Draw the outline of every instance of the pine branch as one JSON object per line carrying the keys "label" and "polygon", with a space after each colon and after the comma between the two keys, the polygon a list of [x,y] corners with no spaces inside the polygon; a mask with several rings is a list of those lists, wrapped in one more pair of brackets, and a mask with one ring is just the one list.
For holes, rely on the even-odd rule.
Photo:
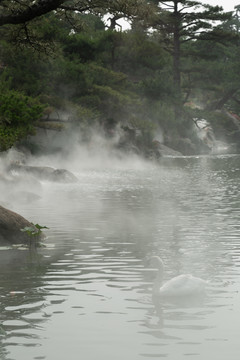
{"label": "pine branch", "polygon": [[2,15],[0,15],[0,26],[7,24],[22,24],[31,20],[35,18],[43,15],[51,11],[56,9],[66,1],[62,0],[38,0],[40,1],[34,2],[27,7],[23,9],[19,9],[14,12],[10,14]]}

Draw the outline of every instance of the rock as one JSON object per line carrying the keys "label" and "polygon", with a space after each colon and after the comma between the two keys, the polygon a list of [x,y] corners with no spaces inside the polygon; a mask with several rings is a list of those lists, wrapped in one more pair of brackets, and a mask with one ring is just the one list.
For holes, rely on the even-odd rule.
{"label": "rock", "polygon": [[159,143],[159,151],[161,155],[161,156],[165,157],[163,156],[182,156],[182,153],[179,152],[167,146],[162,144],[163,143]]}
{"label": "rock", "polygon": [[69,171],[65,169],[55,169],[51,167],[41,166],[31,166],[16,164],[12,164],[10,167],[10,171],[16,171],[22,174],[29,174],[41,180],[52,181],[68,183],[78,182],[76,181],[78,180],[74,174]]}
{"label": "rock", "polygon": [[52,177],[53,181],[57,181],[67,183],[73,183],[78,181],[77,177],[72,173],[69,171],[65,169],[55,169],[52,174]]}
{"label": "rock", "polygon": [[188,138],[179,138],[178,143],[176,145],[177,147],[183,155],[193,155],[197,154],[197,149],[195,144]]}
{"label": "rock", "polygon": [[[1,245],[18,244],[29,244],[29,239],[30,239],[29,235],[25,232],[23,232],[20,230],[26,227],[33,227],[37,230],[32,223],[31,223],[23,217],[20,215],[16,213],[1,206],[0,207],[0,243]],[[41,234],[40,237],[43,238],[43,234]]]}

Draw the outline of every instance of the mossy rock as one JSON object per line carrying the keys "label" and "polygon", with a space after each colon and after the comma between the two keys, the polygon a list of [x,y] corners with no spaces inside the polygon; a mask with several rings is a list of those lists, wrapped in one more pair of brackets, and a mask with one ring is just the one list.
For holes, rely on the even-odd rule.
{"label": "mossy rock", "polygon": [[40,233],[38,237],[33,239],[27,233],[22,230],[26,228],[33,228],[37,233],[38,230],[33,224],[17,213],[5,208],[0,205],[0,245],[5,245],[22,244],[29,245],[31,241],[38,241],[44,237],[43,233]]}

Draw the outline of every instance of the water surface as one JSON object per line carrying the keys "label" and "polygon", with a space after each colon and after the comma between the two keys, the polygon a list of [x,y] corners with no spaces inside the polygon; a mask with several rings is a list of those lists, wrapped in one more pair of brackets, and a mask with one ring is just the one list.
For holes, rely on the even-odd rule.
{"label": "water surface", "polygon": [[[1,248],[0,253],[0,360],[30,360],[35,359],[64,360],[68,358],[81,358],[85,360],[132,360],[162,358],[173,360],[190,359],[213,360],[238,359],[240,351],[239,337],[240,329],[239,311],[240,307],[240,190],[240,156],[220,156],[191,158],[163,159],[160,165],[119,166],[94,169],[88,168],[75,170],[80,182],[73,184],[60,184],[42,183],[41,199],[32,203],[14,203],[11,208],[33,222],[48,226],[46,247],[32,253],[26,250]],[[152,298],[152,286],[154,271],[147,267],[147,258],[152,255],[161,255],[166,267],[165,280],[182,273],[190,273],[209,281],[207,294],[202,300],[183,302],[157,301]]]}

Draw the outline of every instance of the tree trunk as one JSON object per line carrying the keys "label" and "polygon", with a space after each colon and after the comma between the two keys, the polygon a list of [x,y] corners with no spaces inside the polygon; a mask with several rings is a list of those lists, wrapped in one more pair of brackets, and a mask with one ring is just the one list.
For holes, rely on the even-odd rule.
{"label": "tree trunk", "polygon": [[179,117],[181,112],[181,84],[180,63],[180,58],[181,54],[180,45],[180,25],[181,23],[180,14],[178,10],[178,1],[174,1],[174,8],[173,17],[174,25],[173,23],[174,28],[173,33],[173,79],[176,92],[175,113],[175,117],[176,121]]}
{"label": "tree trunk", "polygon": [[180,40],[179,21],[179,15],[177,9],[177,3],[175,3],[176,7],[175,5],[176,10],[174,12],[174,21],[173,46],[173,77],[174,83],[178,92],[180,92],[181,83],[180,68]]}

